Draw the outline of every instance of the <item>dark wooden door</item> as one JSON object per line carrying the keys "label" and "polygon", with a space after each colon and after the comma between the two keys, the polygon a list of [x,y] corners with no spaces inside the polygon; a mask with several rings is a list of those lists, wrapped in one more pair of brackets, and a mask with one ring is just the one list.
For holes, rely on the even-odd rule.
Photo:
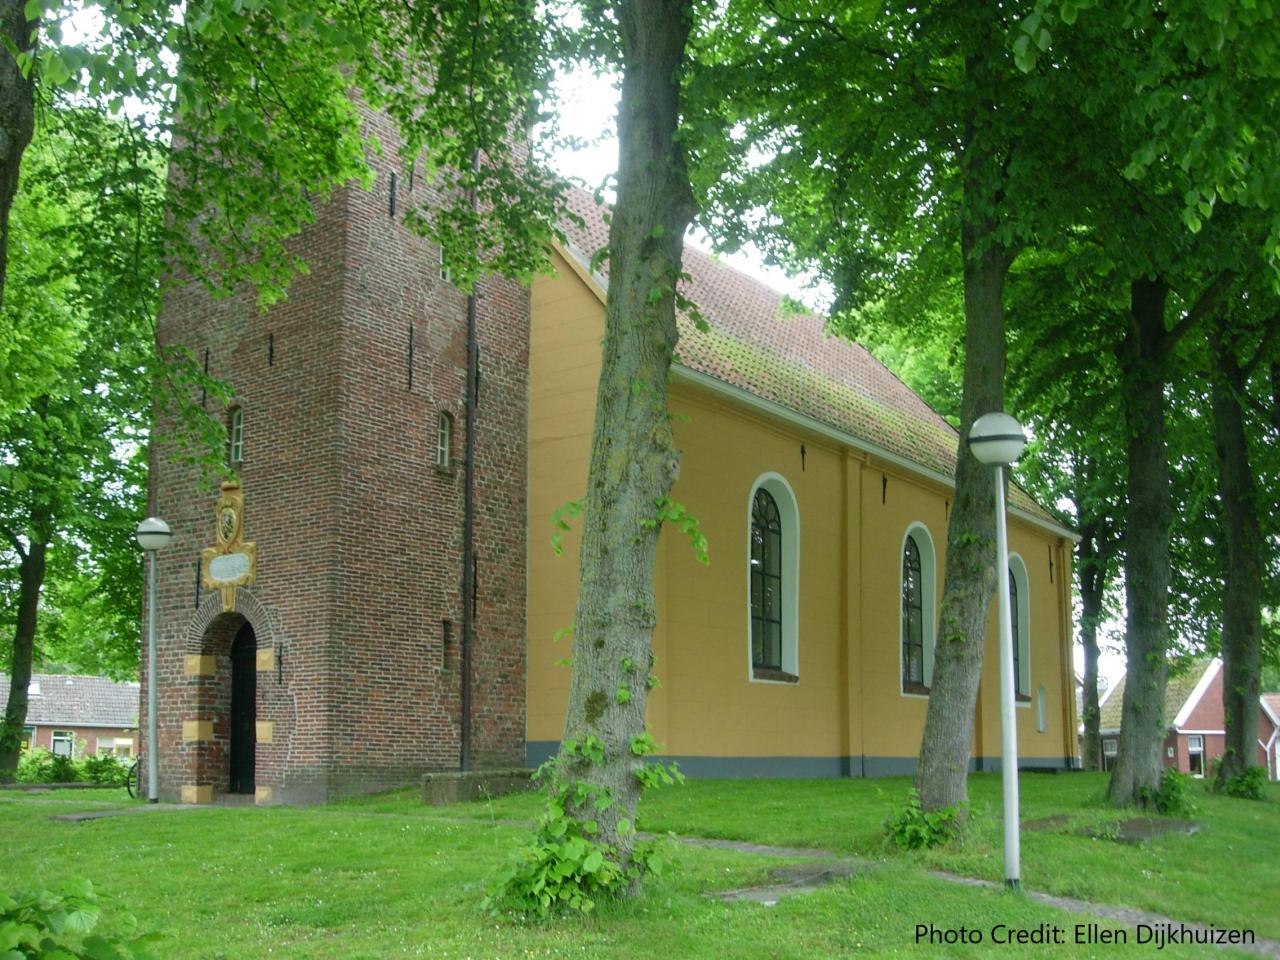
{"label": "dark wooden door", "polygon": [[245,624],[236,636],[231,649],[232,673],[231,704],[230,755],[229,759],[230,775],[229,792],[252,795],[255,789],[256,700],[256,637],[251,625]]}

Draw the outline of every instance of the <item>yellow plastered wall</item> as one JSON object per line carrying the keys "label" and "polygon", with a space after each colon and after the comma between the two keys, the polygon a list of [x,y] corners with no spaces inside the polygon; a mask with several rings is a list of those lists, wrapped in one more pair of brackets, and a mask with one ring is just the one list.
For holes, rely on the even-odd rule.
{"label": "yellow plastered wall", "polygon": [[603,332],[603,305],[591,289],[559,254],[553,254],[554,278],[539,277],[533,285],[529,383],[528,596],[527,739],[531,741],[560,740],[569,690],[570,670],[556,661],[572,656],[572,643],[568,636],[556,643],[552,637],[573,622],[577,591],[579,539],[576,528],[564,536],[560,556],[552,553],[553,514],[568,502],[584,497],[600,360],[600,342]]}
{"label": "yellow plastered wall", "polygon": [[935,621],[940,606],[945,558],[948,490],[886,467],[865,462],[862,466],[861,532],[862,578],[850,588],[860,592],[862,609],[861,630],[862,670],[854,679],[857,694],[853,708],[860,717],[865,740],[859,753],[874,757],[913,758],[918,755],[927,706],[926,698],[901,693],[901,626],[902,552],[909,527],[918,523],[927,530],[936,555],[933,614]]}
{"label": "yellow plastered wall", "polygon": [[[669,755],[721,757],[916,757],[928,701],[901,694],[901,550],[911,523],[927,527],[936,557],[934,617],[940,606],[950,490],[684,382],[672,386],[670,403],[682,459],[681,476],[671,495],[698,517],[710,544],[711,564],[702,566],[679,531],[664,531],[655,572],[658,621],[654,642],[660,687],[649,696],[649,727]],[[553,254],[557,277],[537,279],[533,287],[529,401],[528,678],[528,741],[560,740],[571,672],[556,661],[572,656],[571,639],[553,642],[553,634],[572,623],[578,583],[578,520],[555,556],[550,546],[553,512],[584,495],[603,332],[602,297],[577,264]],[[750,674],[747,562],[750,496],[759,477],[768,472],[783,476],[795,495],[800,521],[800,589],[797,684],[754,682]],[[1015,521],[1010,530],[1011,548],[1023,557],[1030,581],[1032,705],[1019,710],[1020,755],[1052,758],[1075,754],[1070,675],[1068,605],[1063,587],[1068,553],[1052,535]],[[999,755],[998,669],[993,611],[975,731],[977,753]],[[1046,687],[1047,730],[1037,732],[1034,691]],[[1049,582],[1047,557],[1054,550],[1054,583]]]}
{"label": "yellow plastered wall", "polygon": [[[1017,554],[1025,565],[1028,579],[1030,627],[1028,642],[1030,661],[1030,701],[1016,705],[1018,754],[1020,758],[1057,758],[1078,756],[1074,699],[1074,682],[1070,652],[1071,633],[1069,587],[1071,581],[1070,552],[1063,541],[1015,518],[1010,520],[1008,531],[1010,555]],[[993,599],[990,610],[978,707],[977,752],[990,758],[1001,754],[999,649],[997,645],[998,609]],[[1042,685],[1045,690],[1045,730],[1038,730],[1037,692]]]}
{"label": "yellow plastered wall", "polygon": [[[677,414],[676,439],[682,453],[681,476],[671,495],[697,517],[710,544],[710,565],[702,565],[677,531],[668,530],[662,542],[667,565],[667,604],[662,616],[666,628],[668,671],[666,699],[670,729],[666,751],[678,755],[745,757],[788,756],[827,757],[848,755],[848,734],[842,720],[847,671],[842,589],[846,574],[843,452],[688,387],[673,388],[669,406]],[[798,683],[755,682],[751,679],[747,557],[751,497],[758,479],[768,472],[784,477],[795,497],[799,520]]]}

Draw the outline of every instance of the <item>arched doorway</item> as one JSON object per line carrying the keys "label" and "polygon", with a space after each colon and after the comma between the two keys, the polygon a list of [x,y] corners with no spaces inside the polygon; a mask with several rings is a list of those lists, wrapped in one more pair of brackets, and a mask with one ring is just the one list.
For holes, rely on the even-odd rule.
{"label": "arched doorway", "polygon": [[253,794],[255,790],[255,779],[257,639],[252,625],[246,621],[236,634],[231,646],[231,686],[229,764],[229,793]]}

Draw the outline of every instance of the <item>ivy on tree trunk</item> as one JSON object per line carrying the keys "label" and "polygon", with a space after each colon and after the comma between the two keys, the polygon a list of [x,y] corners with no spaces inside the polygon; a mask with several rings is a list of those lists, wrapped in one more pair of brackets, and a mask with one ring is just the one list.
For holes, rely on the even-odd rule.
{"label": "ivy on tree trunk", "polygon": [[[609,232],[609,274],[602,359],[583,524],[580,591],[575,618],[572,685],[561,752],[562,770],[592,796],[608,795],[614,802],[605,809],[590,801],[568,810],[574,817],[598,824],[597,840],[613,848],[623,869],[629,865],[634,842],[632,826],[642,786],[636,774],[643,760],[632,744],[644,731],[652,635],[656,620],[653,571],[664,503],[678,473],[679,459],[668,417],[668,372],[677,338],[675,307],[685,231],[695,211],[684,158],[676,134],[679,118],[679,82],[690,26],[690,8],[679,0],[625,0],[616,6],[623,70],[618,126],[620,158],[617,195]],[[567,745],[584,743],[589,736],[603,744],[603,760],[584,759]]]}

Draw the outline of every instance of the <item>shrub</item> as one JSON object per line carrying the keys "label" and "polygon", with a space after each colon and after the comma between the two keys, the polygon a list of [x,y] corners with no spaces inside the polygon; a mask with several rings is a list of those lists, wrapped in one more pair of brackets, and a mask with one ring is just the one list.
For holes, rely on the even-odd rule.
{"label": "shrub", "polygon": [[129,763],[124,762],[109,753],[100,755],[85,757],[78,765],[78,779],[97,784],[112,785],[124,785],[128,775]]}
{"label": "shrub", "polygon": [[905,807],[885,820],[884,825],[887,837],[902,849],[911,850],[933,847],[947,842],[958,835],[962,816],[960,809],[954,805],[932,812],[924,812],[918,792],[913,789],[908,795]]}
{"label": "shrub", "polygon": [[1168,816],[1184,816],[1195,812],[1195,806],[1191,800],[1189,792],[1190,777],[1175,770],[1165,769],[1162,775],[1160,787],[1154,791],[1147,788],[1140,789],[1138,799],[1141,806],[1155,809],[1158,813]]}
{"label": "shrub", "polygon": [[[101,916],[90,880],[65,885],[61,892],[38,890],[8,895],[0,893],[0,956],[22,960],[30,958],[101,960],[156,960],[149,947],[160,938],[156,933],[127,939],[93,933]],[[132,924],[132,918],[126,918],[126,924]]]}
{"label": "shrub", "polygon": [[1218,782],[1218,789],[1225,795],[1238,798],[1262,801],[1265,797],[1265,785],[1267,781],[1267,770],[1261,766],[1255,765],[1247,768],[1245,772],[1224,782]]}
{"label": "shrub", "polygon": [[48,750],[36,747],[29,750],[22,754],[16,773],[16,781],[22,783],[54,783],[53,770],[54,755]]}

